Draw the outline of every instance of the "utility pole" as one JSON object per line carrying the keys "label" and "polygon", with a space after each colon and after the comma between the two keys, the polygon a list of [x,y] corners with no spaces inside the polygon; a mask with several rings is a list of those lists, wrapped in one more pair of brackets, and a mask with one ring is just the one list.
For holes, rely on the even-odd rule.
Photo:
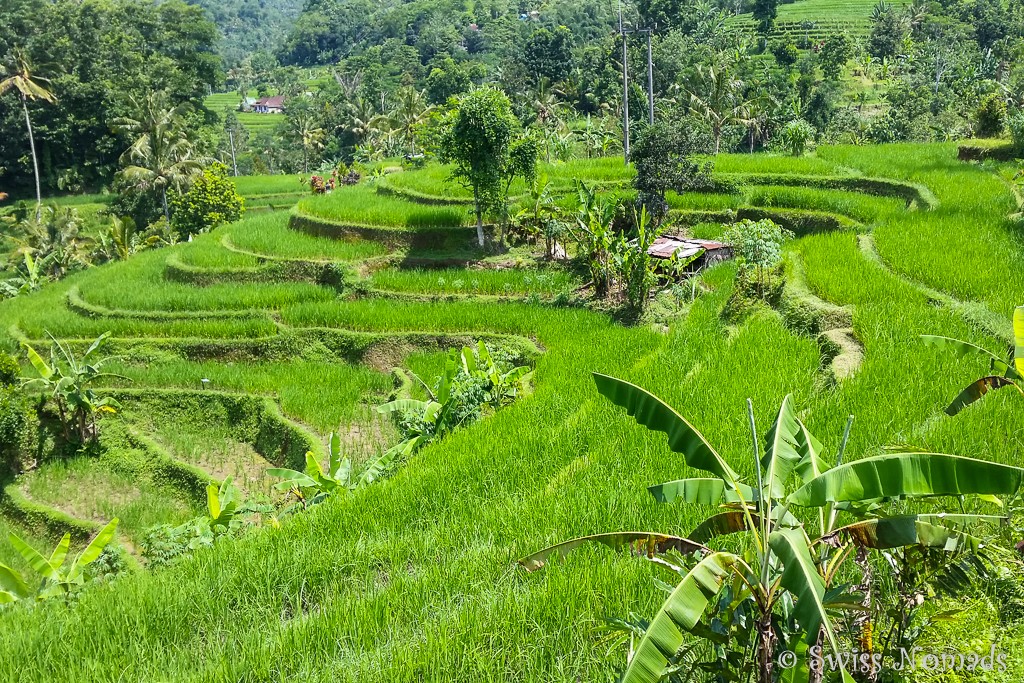
{"label": "utility pole", "polygon": [[629,143],[630,139],[629,128],[628,84],[628,54],[627,33],[624,29],[623,23],[622,6],[621,0],[619,0],[619,29],[622,39],[623,94],[623,137],[624,161],[628,166],[629,160]]}
{"label": "utility pole", "polygon": [[231,153],[233,168],[233,173],[236,178],[238,173],[234,142],[233,131],[231,128],[228,129],[229,135]]}
{"label": "utility pole", "polygon": [[643,30],[645,31],[647,40],[647,78],[648,92],[649,114],[649,124],[654,125],[654,101],[653,78],[652,38],[653,29],[649,28]]}

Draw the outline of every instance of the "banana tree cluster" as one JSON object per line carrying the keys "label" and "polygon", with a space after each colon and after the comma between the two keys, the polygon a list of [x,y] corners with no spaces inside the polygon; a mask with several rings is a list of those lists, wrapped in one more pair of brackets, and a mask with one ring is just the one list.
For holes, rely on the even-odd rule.
{"label": "banana tree cluster", "polygon": [[506,370],[492,355],[483,342],[479,342],[476,350],[466,346],[462,350],[450,349],[442,373],[433,388],[415,373],[409,372],[410,377],[427,393],[427,400],[402,397],[377,407],[379,413],[396,415],[406,439],[395,447],[403,458],[437,437],[480,417],[484,407],[495,411],[509,404],[528,388],[531,371],[528,366],[516,366]]}
{"label": "banana tree cluster", "polygon": [[[843,661],[836,615],[862,607],[865,597],[841,581],[848,558],[882,550],[892,556],[910,549],[956,554],[977,552],[980,542],[963,530],[996,518],[964,515],[892,513],[891,503],[920,498],[1013,495],[1021,487],[1024,469],[959,456],[918,452],[896,452],[842,463],[850,426],[849,422],[833,466],[826,461],[823,447],[798,417],[790,396],[783,401],[762,448],[751,408],[756,481],[746,482],[695,427],[662,400],[634,384],[595,373],[598,391],[645,427],[667,434],[669,449],[682,455],[686,466],[711,476],[685,478],[653,486],[648,489],[657,502],[715,505],[720,509],[684,536],[647,532],[610,533],[576,539],[546,548],[519,561],[529,572],[542,568],[549,558],[594,541],[616,548],[627,548],[679,573],[682,577],[634,647],[622,679],[626,683],[654,682],[670,676],[680,662],[677,655],[688,638],[703,638],[716,645],[726,634],[706,623],[728,594],[728,610],[745,603],[749,617],[744,626],[751,643],[750,655],[736,666],[753,671],[759,683],[770,683],[785,672],[787,680],[821,680],[821,672],[807,662],[784,672],[776,671],[775,660],[780,643],[795,652],[816,645],[836,654],[834,662]],[[715,550],[711,543],[736,533],[747,544],[742,552]],[[845,681],[853,679],[841,665],[835,671]],[[839,525],[840,514],[853,520]],[[789,637],[795,633],[802,644]]]}
{"label": "banana tree cluster", "polygon": [[368,464],[358,475],[354,474],[351,459],[342,454],[340,436],[336,433],[331,433],[329,440],[329,457],[326,471],[312,452],[306,452],[306,471],[302,472],[286,468],[270,468],[268,474],[283,480],[274,485],[275,490],[290,492],[296,499],[296,505],[284,512],[290,512],[299,508],[303,509],[318,504],[331,495],[340,492],[354,491],[370,484],[387,471],[403,453],[397,448],[389,449]]}
{"label": "banana tree cluster", "polygon": [[105,548],[114,538],[118,520],[115,518],[101,529],[86,547],[69,565],[65,567],[70,545],[70,534],[65,534],[49,557],[45,557],[12,532],[8,540],[25,560],[34,574],[35,578],[27,578],[7,565],[0,563],[0,604],[30,599],[44,600],[66,595],[85,582],[84,569],[99,558]]}
{"label": "banana tree cluster", "polygon": [[53,401],[58,413],[65,439],[83,443],[97,437],[96,414],[104,412],[114,413],[119,406],[116,400],[108,396],[99,396],[93,387],[100,381],[113,378],[128,379],[119,375],[104,372],[102,368],[115,359],[111,357],[97,358],[97,354],[110,333],[103,334],[92,343],[81,357],[76,357],[70,346],[50,335],[52,343],[48,363],[30,344],[24,344],[29,359],[39,376],[25,381],[24,385],[25,391],[36,391]]}
{"label": "banana tree cluster", "polygon": [[954,416],[966,407],[979,400],[989,392],[1007,387],[1013,387],[1024,396],[1024,306],[1015,308],[1013,319],[1014,344],[1007,361],[982,347],[965,341],[937,335],[922,335],[922,339],[927,345],[939,348],[952,350],[961,356],[978,355],[989,359],[989,374],[971,383],[959,394],[945,410],[948,415]]}

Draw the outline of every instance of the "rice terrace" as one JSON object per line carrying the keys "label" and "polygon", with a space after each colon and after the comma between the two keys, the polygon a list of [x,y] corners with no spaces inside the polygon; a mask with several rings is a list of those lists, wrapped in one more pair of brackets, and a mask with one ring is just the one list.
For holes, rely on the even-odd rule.
{"label": "rice terrace", "polygon": [[519,5],[343,0],[276,1],[14,0],[0,27],[0,681],[496,681],[1011,683],[1024,679],[1024,7],[1009,0],[866,2],[752,0]]}

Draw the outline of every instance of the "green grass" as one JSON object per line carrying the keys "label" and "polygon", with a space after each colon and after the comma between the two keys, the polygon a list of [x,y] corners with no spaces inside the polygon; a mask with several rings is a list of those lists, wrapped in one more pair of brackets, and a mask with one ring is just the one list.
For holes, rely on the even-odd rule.
{"label": "green grass", "polygon": [[[645,490],[651,484],[694,474],[666,447],[664,436],[646,431],[596,393],[591,372],[617,375],[657,393],[693,422],[748,482],[753,478],[745,399],[752,398],[762,432],[789,393],[832,460],[848,414],[857,416],[846,457],[860,458],[897,443],[1017,464],[1024,464],[1024,410],[1019,396],[1000,391],[951,420],[940,411],[967,381],[986,371],[985,362],[936,352],[920,343],[919,334],[935,333],[971,339],[998,351],[1007,345],[934,301],[918,282],[1006,315],[1013,302],[1024,302],[1020,235],[1004,220],[1010,196],[994,174],[955,161],[955,148],[945,144],[823,148],[812,158],[729,155],[718,160],[718,172],[856,173],[922,182],[941,200],[935,211],[910,211],[894,200],[803,188],[755,187],[733,195],[683,195],[687,208],[729,207],[747,201],[852,214],[870,228],[886,266],[866,257],[852,233],[816,234],[788,244],[786,258],[802,265],[808,287],[819,297],[848,308],[865,356],[857,374],[833,386],[822,380],[820,351],[813,337],[794,332],[778,314],[764,310],[733,326],[719,315],[732,290],[733,264],[718,266],[704,275],[706,291],[669,328],[623,327],[595,311],[520,303],[461,301],[426,303],[384,298],[281,304],[281,320],[293,326],[328,326],[372,332],[497,332],[529,336],[542,347],[531,395],[478,423],[459,429],[414,455],[390,478],[283,523],[207,549],[163,571],[141,573],[84,591],[74,606],[55,604],[0,614],[6,636],[0,644],[0,679],[117,681],[128,671],[135,680],[229,681],[244,680],[374,681],[387,680],[545,681],[611,680],[625,653],[609,654],[595,627],[607,616],[651,615],[664,597],[652,580],[667,577],[659,568],[602,550],[581,551],[533,576],[516,571],[513,561],[527,552],[575,535],[632,528],[687,533],[707,509],[656,505]],[[189,386],[205,374],[221,388],[278,395],[286,413],[323,431],[363,419],[365,405],[390,387],[383,372],[310,359],[285,363],[196,363],[171,359],[125,369],[142,385]],[[221,230],[261,241],[261,253],[332,259],[345,242],[311,241],[287,229],[283,216],[271,213]],[[201,457],[230,446],[233,436],[215,425],[163,423],[158,415],[144,418],[179,457]],[[0,330],[15,320],[57,323],[59,334],[83,324],[59,310],[64,283],[25,300],[0,303]],[[341,222],[365,216],[372,199],[402,228],[404,210],[361,187],[311,201]],[[398,291],[439,292],[438,271],[385,271],[375,277]],[[105,277],[142,288],[150,271],[105,267],[71,282],[100,286]],[[431,380],[443,355],[418,351],[403,364]],[[527,285],[522,271],[481,276],[481,288]],[[1020,651],[1018,630],[990,628],[986,633],[1003,651]],[[197,261],[215,267],[221,252],[199,240]],[[227,330],[194,322],[187,326],[206,337]],[[139,328],[138,334],[171,329],[165,324]],[[1020,664],[1015,664],[1004,683],[1020,679]],[[479,271],[447,271],[471,279]]]}
{"label": "green grass", "polygon": [[258,254],[285,258],[318,260],[323,259],[345,261],[382,255],[388,252],[384,246],[376,242],[358,239],[334,239],[311,236],[288,228],[288,213],[250,215],[240,222],[221,229],[217,234],[226,234],[237,248]]}
{"label": "green grass", "polygon": [[68,460],[49,461],[21,479],[18,484],[32,500],[61,510],[77,518],[105,523],[115,517],[119,519],[118,530],[136,543],[140,542],[146,530],[156,524],[165,523],[180,524],[198,512],[175,492],[161,488],[139,477],[135,473],[118,471],[100,458],[79,457]]}
{"label": "green grass", "polygon": [[306,176],[302,174],[280,174],[278,175],[262,175],[240,176],[232,178],[239,193],[248,199],[268,195],[280,195],[307,194]]}
{"label": "green grass", "polygon": [[536,293],[545,297],[569,292],[583,283],[563,270],[555,269],[540,272],[522,269],[503,269],[499,270],[483,269],[470,270],[462,269],[393,269],[376,271],[371,278],[372,287],[390,291],[417,293],[509,295]]}
{"label": "green grass", "polygon": [[453,227],[471,225],[475,220],[468,208],[459,206],[431,206],[417,203],[398,197],[378,193],[371,184],[365,183],[353,186],[341,187],[329,194],[299,200],[298,207],[299,212],[344,224],[405,228]]}
{"label": "green grass", "polygon": [[[582,158],[565,162],[539,163],[538,174],[547,177],[552,191],[564,192],[572,190],[576,179],[592,183],[613,184],[629,182],[633,176],[632,168],[625,165],[621,156]],[[451,167],[431,163],[422,168],[390,174],[386,179],[386,183],[393,187],[429,197],[436,197],[468,201],[472,199],[471,190],[455,180],[450,179]],[[522,195],[530,190],[521,180],[516,180],[510,188],[510,195]]]}
{"label": "green grass", "polygon": [[[337,297],[333,290],[307,283],[220,284],[203,287],[166,281],[163,277],[167,250],[154,250],[117,264],[104,272],[102,276],[85,278],[79,286],[82,298],[89,303],[115,310],[180,312],[189,311],[232,311],[256,309],[275,309],[287,305],[305,301],[326,301]],[[124,282],[132,282],[132,287],[125,287]]]}
{"label": "green grass", "polygon": [[238,362],[230,364],[173,359],[165,361],[148,363],[144,366],[130,364],[115,366],[115,371],[130,378],[132,387],[175,387],[195,389],[203,386],[199,380],[210,379],[209,388],[268,395],[278,398],[286,415],[309,425],[324,435],[363,417],[361,402],[369,397],[383,398],[392,387],[392,379],[387,375],[362,365],[331,364],[308,360],[271,363]]}

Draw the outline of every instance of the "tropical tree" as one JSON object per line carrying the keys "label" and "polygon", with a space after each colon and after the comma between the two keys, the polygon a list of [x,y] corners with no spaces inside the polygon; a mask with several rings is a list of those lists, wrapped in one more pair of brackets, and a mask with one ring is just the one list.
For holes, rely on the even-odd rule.
{"label": "tropical tree", "polygon": [[426,121],[433,108],[428,105],[425,92],[410,86],[404,86],[397,91],[395,104],[387,114],[387,120],[393,131],[398,132],[404,142],[414,155],[416,152],[416,129]]}
{"label": "tropical tree", "polygon": [[40,601],[65,596],[85,582],[84,571],[87,566],[95,562],[113,539],[118,522],[116,518],[103,527],[66,569],[65,565],[70,545],[70,534],[66,533],[47,559],[13,532],[9,533],[9,541],[28,564],[36,578],[29,580],[7,565],[0,563],[0,604],[33,598]]}
{"label": "tropical tree", "polygon": [[100,397],[95,390],[95,384],[106,379],[128,379],[120,375],[104,372],[102,368],[116,359],[112,357],[97,358],[97,354],[110,333],[103,334],[92,343],[81,357],[76,356],[66,342],[62,343],[51,335],[50,359],[48,363],[28,342],[23,343],[29,360],[39,377],[26,379],[23,384],[25,390],[38,392],[54,402],[63,431],[64,438],[69,441],[74,437],[80,444],[97,437],[96,414],[102,412],[114,413],[120,404],[110,396]]}
{"label": "tropical tree", "polygon": [[454,165],[451,177],[464,183],[472,190],[477,221],[478,245],[484,246],[483,218],[485,211],[492,210],[503,216],[507,215],[508,188],[515,176],[531,182],[536,165],[536,142],[530,137],[523,134],[521,126],[512,111],[510,101],[504,93],[494,88],[484,87],[470,92],[457,99],[456,105],[441,121],[438,149],[439,160]]}
{"label": "tropical tree", "polygon": [[349,101],[346,112],[343,128],[352,135],[357,143],[361,142],[379,129],[382,119],[374,104],[370,99],[361,96]]}
{"label": "tropical tree", "polygon": [[50,257],[44,257],[41,261],[36,259],[30,250],[22,251],[23,264],[17,267],[14,276],[0,282],[0,295],[10,298],[37,291],[48,281],[46,270],[48,265],[47,261]]}
{"label": "tropical tree", "polygon": [[[906,549],[942,553],[949,557],[978,551],[979,543],[962,529],[976,527],[982,517],[886,510],[891,501],[941,497],[1015,495],[1024,480],[1024,469],[959,456],[918,452],[896,452],[843,463],[850,426],[849,422],[833,468],[826,460],[823,446],[799,419],[790,397],[784,398],[762,451],[750,401],[748,405],[753,441],[756,482],[748,485],[692,424],[664,402],[635,384],[595,373],[598,391],[649,429],[665,433],[672,451],[682,454],[686,465],[712,476],[674,480],[648,489],[658,502],[718,504],[722,508],[683,537],[653,532],[608,533],[562,542],[520,560],[530,572],[543,567],[550,557],[564,554],[590,541],[630,549],[678,572],[682,578],[634,646],[622,681],[629,683],[660,681],[689,634],[710,639],[722,647],[722,618],[727,612],[737,618],[733,626],[751,640],[749,651],[738,653],[741,668],[763,683],[773,682],[775,654],[781,636],[791,651],[801,639],[808,647],[821,643],[839,656],[841,646],[832,613],[860,602],[839,579],[844,562],[855,551],[883,550],[896,557]],[[741,533],[750,544],[744,552],[716,551],[706,545],[717,538]],[[816,530],[802,522],[789,511],[800,506],[814,513]],[[840,512],[853,517],[852,523],[838,525]],[[713,600],[728,585],[728,600]],[[717,628],[706,622],[717,618]],[[843,671],[843,681],[853,680]]]}
{"label": "tropical tree", "polygon": [[157,91],[150,93],[141,103],[132,97],[132,105],[136,112],[134,119],[126,117],[115,120],[115,125],[135,140],[121,157],[122,168],[120,175],[131,186],[143,192],[154,191],[159,193],[165,219],[170,222],[169,189],[181,193],[201,172],[204,165],[208,160],[198,155],[188,132],[184,116],[188,110],[186,105],[170,106],[166,92]]}
{"label": "tropical tree", "polygon": [[[0,96],[10,90],[16,91],[21,101],[30,145],[35,181],[37,202],[36,209],[36,219],[39,220],[41,212],[41,184],[38,160],[33,131],[28,105],[29,100],[40,100],[51,103],[56,102],[56,97],[41,84],[49,81],[34,74],[31,66],[23,53],[15,51],[15,65],[6,77],[0,80]],[[0,77],[4,72],[0,71]]]}
{"label": "tropical tree", "polygon": [[937,335],[922,335],[922,339],[927,345],[956,352],[960,356],[977,355],[987,358],[989,362],[989,374],[971,383],[959,394],[945,410],[948,415],[953,416],[991,391],[1007,387],[1013,387],[1024,396],[1024,306],[1015,308],[1013,320],[1014,343],[1011,349],[1008,361],[982,347],[968,342]]}
{"label": "tropical tree", "polygon": [[36,220],[25,220],[18,226],[23,235],[16,241],[21,242],[23,251],[31,251],[38,267],[47,275],[55,279],[63,278],[72,271],[88,265],[88,251],[92,240],[81,235],[82,219],[74,207],[60,207],[53,205],[44,208]]}
{"label": "tropical tree", "polygon": [[747,125],[750,118],[748,104],[743,95],[745,85],[743,81],[734,75],[728,64],[722,63],[697,66],[696,76],[689,85],[687,90],[689,111],[708,124],[712,132],[714,143],[714,154],[719,154],[724,129],[732,125]]}
{"label": "tropical tree", "polygon": [[309,156],[323,150],[326,132],[321,125],[313,108],[304,102],[295,102],[288,108],[287,119],[287,135],[301,146],[302,152],[303,172],[308,173]]}

